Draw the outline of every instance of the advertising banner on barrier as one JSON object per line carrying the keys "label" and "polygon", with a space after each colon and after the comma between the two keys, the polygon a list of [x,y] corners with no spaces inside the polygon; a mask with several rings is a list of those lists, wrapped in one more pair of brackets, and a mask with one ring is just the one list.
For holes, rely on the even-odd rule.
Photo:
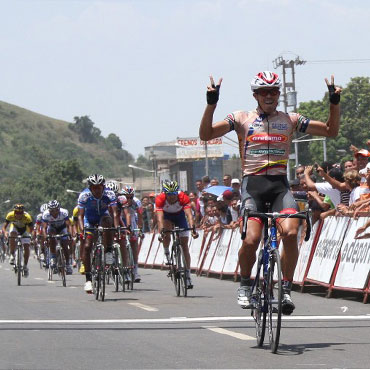
{"label": "advertising banner on barrier", "polygon": [[224,229],[223,231],[215,252],[214,257],[211,263],[210,267],[209,272],[221,274],[225,263],[225,260],[229,246],[231,237],[232,237],[232,230],[230,229]]}
{"label": "advertising banner on barrier", "polygon": [[138,259],[138,263],[141,264],[145,264],[149,251],[153,239],[153,235],[155,234],[149,233],[145,233],[145,236],[143,240],[141,245],[139,254]]}
{"label": "advertising banner on barrier", "polygon": [[209,233],[204,233],[204,237],[203,248],[200,255],[197,270],[197,271],[199,275],[202,271],[205,260],[208,253],[208,250],[211,243],[211,239],[213,238],[213,232],[207,232]]}
{"label": "advertising banner on barrier", "polygon": [[155,234],[155,236],[153,240],[151,249],[150,249],[146,263],[146,266],[150,266],[154,265],[154,261],[159,247],[162,247],[162,244],[158,241],[157,234]]}
{"label": "advertising banner on barrier", "polygon": [[207,253],[204,258],[204,262],[202,268],[202,272],[203,272],[207,273],[209,269],[219,242],[221,237],[214,239],[215,237],[214,235],[213,238],[209,246]]}
{"label": "advertising banner on barrier", "polygon": [[[164,262],[164,248],[162,243],[160,243],[153,263],[156,266],[162,266]],[[157,235],[158,235],[157,233],[155,239],[157,239]],[[154,246],[154,241],[153,244]]]}
{"label": "advertising banner on barrier", "polygon": [[305,273],[306,271],[309,258],[313,244],[316,239],[316,235],[318,228],[320,222],[318,220],[312,227],[310,239],[307,242],[303,241],[303,242],[299,248],[299,255],[294,275],[293,280],[294,282],[298,283],[302,283],[304,278]]}
{"label": "advertising banner on barrier", "polygon": [[307,277],[309,279],[321,282],[328,284],[332,275],[333,270],[336,263],[339,252],[341,248],[348,224],[349,219],[345,217],[329,217],[324,220],[323,229],[322,227],[320,238],[317,244]]}
{"label": "advertising banner on barrier", "polygon": [[231,238],[230,245],[226,258],[222,272],[224,274],[234,274],[236,270],[238,262],[238,252],[242,244],[241,235],[238,229],[234,229],[236,230],[233,230]]}
{"label": "advertising banner on barrier", "polygon": [[199,237],[196,239],[190,239],[192,240],[190,244],[189,251],[191,259],[191,269],[193,270],[197,268],[199,260],[201,249],[202,244],[204,235],[204,231],[202,230],[198,230]]}
{"label": "advertising banner on barrier", "polygon": [[363,217],[356,220],[351,219],[341,250],[341,255],[339,267],[337,272],[334,284],[335,287],[346,287],[350,288],[365,289],[370,269],[370,239],[354,239],[355,235],[357,229],[370,220]]}

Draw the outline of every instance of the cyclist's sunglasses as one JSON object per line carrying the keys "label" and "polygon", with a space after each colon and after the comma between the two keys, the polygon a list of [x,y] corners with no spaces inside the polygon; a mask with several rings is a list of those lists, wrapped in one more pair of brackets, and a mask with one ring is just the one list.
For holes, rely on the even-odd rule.
{"label": "cyclist's sunglasses", "polygon": [[265,97],[269,94],[272,96],[275,96],[279,94],[280,92],[280,90],[278,89],[261,89],[256,91],[257,94],[262,96]]}
{"label": "cyclist's sunglasses", "polygon": [[178,195],[178,194],[177,190],[176,192],[169,192],[165,194],[169,195]]}

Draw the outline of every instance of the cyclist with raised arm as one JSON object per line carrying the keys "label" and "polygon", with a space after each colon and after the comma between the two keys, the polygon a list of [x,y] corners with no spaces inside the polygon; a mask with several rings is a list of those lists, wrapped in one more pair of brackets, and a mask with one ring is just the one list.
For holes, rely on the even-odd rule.
{"label": "cyclist with raised arm", "polygon": [[[47,240],[47,236],[48,237],[59,234],[60,235],[64,235],[61,241],[61,245],[65,257],[66,265],[66,274],[71,276],[72,272],[72,267],[70,262],[69,245],[69,238],[67,234],[72,235],[72,230],[68,214],[68,210],[60,207],[60,203],[56,200],[53,200],[48,203],[48,209],[43,212],[42,217],[42,224],[44,240]],[[56,238],[50,238],[48,242],[50,247],[50,263],[52,268],[55,269],[56,267]]]}
{"label": "cyclist with raised arm", "polygon": [[[241,187],[242,197],[241,215],[245,208],[266,213],[265,204],[270,202],[273,212],[292,213],[298,212],[298,208],[290,191],[287,179],[287,165],[292,138],[295,131],[317,136],[334,137],[338,135],[340,116],[340,109],[339,105],[341,89],[334,85],[334,76],[331,77],[331,82],[325,79],[329,92],[330,107],[328,120],[324,122],[311,120],[298,113],[285,113],[277,110],[280,93],[281,83],[278,75],[268,71],[258,73],[252,80],[251,89],[257,104],[256,110],[248,112],[238,111],[228,114],[225,119],[213,124],[213,116],[217,105],[222,78],[216,86],[211,75],[210,84],[207,89],[207,105],[200,126],[200,138],[205,141],[222,136],[231,131],[236,131],[238,138],[242,167],[243,179]],[[282,307],[284,314],[291,314],[295,308],[290,295],[293,277],[298,257],[297,236],[299,224],[299,220],[286,218],[279,223],[279,231],[282,237],[284,248],[281,256],[283,277],[283,287],[284,293]],[[239,251],[239,259],[241,279],[240,286],[238,290],[238,303],[243,308],[250,308],[251,284],[251,271],[256,259],[256,251],[260,242],[263,224],[260,219],[248,218],[248,233]]]}
{"label": "cyclist with raised arm", "polygon": [[[179,190],[179,184],[175,181],[165,181],[163,184],[162,192],[157,196],[155,201],[158,229],[161,233],[165,229],[170,230],[175,226],[182,228],[192,228],[192,237],[197,239],[198,235],[195,229],[194,219],[191,210],[190,199],[185,193]],[[193,286],[191,278],[191,260],[188,246],[189,236],[189,231],[182,231],[180,234],[180,242],[184,252],[186,262],[188,269],[186,270],[187,282],[187,288],[192,290]],[[170,264],[170,250],[169,252],[170,237],[170,233],[162,233],[163,244],[164,248],[166,263]]]}
{"label": "cyclist with raised arm", "polygon": [[[80,237],[81,243],[84,243],[83,254],[83,261],[85,268],[86,283],[83,289],[88,293],[92,293],[92,285],[91,262],[90,258],[94,237],[91,232],[87,232],[85,240],[83,233],[85,228],[92,228],[98,226],[109,228],[112,227],[119,227],[119,216],[116,203],[116,197],[113,191],[105,188],[105,179],[102,175],[94,174],[88,177],[87,181],[88,187],[81,192],[78,199],[78,206],[79,210],[78,217],[78,223],[81,233]],[[106,264],[113,264],[112,246],[113,242],[113,233],[109,231],[104,231],[103,236],[103,241],[105,249],[105,258]],[[109,209],[111,209],[113,217],[110,216]]]}
{"label": "cyclist with raised arm", "polygon": [[[30,214],[24,211],[24,204],[16,204],[13,210],[7,214],[5,222],[3,225],[2,230],[3,234],[6,239],[10,236],[13,237],[9,239],[10,253],[10,264],[14,265],[15,256],[16,242],[15,238],[19,235],[23,236],[22,237],[22,242],[24,249],[24,262],[23,269],[24,277],[29,277],[29,272],[28,263],[30,251],[31,232],[33,228],[33,222],[32,218]],[[10,224],[9,233],[7,230],[9,223]]]}

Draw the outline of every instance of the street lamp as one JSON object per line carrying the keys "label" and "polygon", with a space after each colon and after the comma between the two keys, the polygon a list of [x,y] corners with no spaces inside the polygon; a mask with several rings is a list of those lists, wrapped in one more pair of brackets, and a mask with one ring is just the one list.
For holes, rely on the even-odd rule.
{"label": "street lamp", "polygon": [[151,173],[153,173],[154,177],[154,190],[155,194],[157,192],[156,181],[156,171],[154,170],[150,170],[146,169],[133,165],[129,164],[128,167],[133,169],[137,169],[143,171]]}
{"label": "street lamp", "polygon": [[75,191],[70,189],[66,189],[66,192],[71,193],[81,194],[80,193],[80,191]]}

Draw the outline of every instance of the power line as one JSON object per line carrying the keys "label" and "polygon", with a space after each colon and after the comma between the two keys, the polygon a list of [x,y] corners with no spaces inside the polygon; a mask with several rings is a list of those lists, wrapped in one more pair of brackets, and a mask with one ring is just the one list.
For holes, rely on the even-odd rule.
{"label": "power line", "polygon": [[334,60],[318,60],[306,61],[306,63],[314,64],[318,64],[341,63],[369,63],[370,61],[370,59],[338,59]]}

